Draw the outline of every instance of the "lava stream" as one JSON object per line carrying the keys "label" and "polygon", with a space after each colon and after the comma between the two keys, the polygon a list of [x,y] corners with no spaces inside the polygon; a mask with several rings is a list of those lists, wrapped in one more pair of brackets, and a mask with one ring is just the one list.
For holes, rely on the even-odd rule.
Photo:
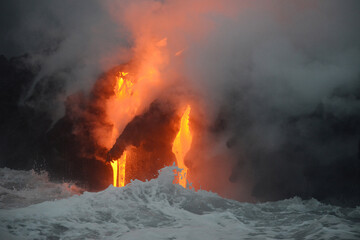
{"label": "lava stream", "polygon": [[112,161],[111,164],[113,171],[113,185],[116,187],[123,187],[125,184],[125,176],[126,158],[126,150],[119,159]]}
{"label": "lava stream", "polygon": [[185,188],[186,188],[186,178],[187,170],[188,170],[184,163],[184,159],[186,155],[190,148],[192,140],[192,137],[189,126],[189,115],[191,110],[190,106],[187,106],[186,110],[181,118],[180,129],[173,143],[172,152],[175,154],[177,162],[177,166],[182,169],[181,173],[179,173],[179,184]]}

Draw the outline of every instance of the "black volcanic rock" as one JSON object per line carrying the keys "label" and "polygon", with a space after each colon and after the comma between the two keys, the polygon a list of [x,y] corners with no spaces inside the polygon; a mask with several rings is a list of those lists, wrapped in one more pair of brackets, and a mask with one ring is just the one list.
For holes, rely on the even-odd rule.
{"label": "black volcanic rock", "polygon": [[18,169],[30,169],[44,161],[41,155],[41,148],[43,144],[45,134],[51,123],[50,117],[45,112],[37,111],[30,107],[19,103],[26,90],[31,84],[38,69],[30,66],[27,63],[28,55],[24,55],[16,58],[7,59],[3,56],[0,56],[0,111],[1,115],[0,122],[0,166]]}
{"label": "black volcanic rock", "polygon": [[137,116],[131,121],[127,125],[118,138],[112,149],[108,152],[107,161],[111,161],[120,158],[125,150],[129,150],[130,154],[126,159],[130,158],[127,164],[126,182],[130,182],[131,179],[137,179],[142,180],[151,179],[157,176],[159,170],[165,166],[173,165],[171,164],[176,161],[175,156],[172,152],[172,145],[177,133],[179,129],[179,119],[173,105],[162,100],[155,100],[150,106],[142,115]]}

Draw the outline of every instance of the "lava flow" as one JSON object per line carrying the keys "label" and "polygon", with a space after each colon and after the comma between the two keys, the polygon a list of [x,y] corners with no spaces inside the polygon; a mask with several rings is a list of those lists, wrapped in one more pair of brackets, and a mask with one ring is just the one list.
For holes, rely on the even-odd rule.
{"label": "lava flow", "polygon": [[[122,156],[118,159],[111,162],[111,164],[113,172],[113,186],[117,187],[121,187],[125,186],[125,180],[126,158],[127,152],[125,151]],[[123,97],[132,95],[132,89],[131,89],[134,83],[129,80],[124,78],[129,73],[127,72],[119,72],[117,77],[117,81],[115,85],[114,90],[116,97],[119,99]]]}
{"label": "lava flow", "polygon": [[[167,66],[169,62],[169,54],[167,46],[167,38],[152,40],[140,38],[137,43],[136,54],[131,62],[116,70],[115,74],[110,76],[113,86],[113,95],[104,99],[106,103],[105,110],[107,117],[106,121],[108,125],[96,132],[100,143],[104,148],[109,149],[106,159],[111,162],[113,173],[113,185],[117,187],[125,186],[132,179],[148,179],[156,177],[158,169],[169,165],[176,160],[177,166],[183,170],[178,176],[178,183],[186,188],[186,175],[188,170],[184,163],[184,158],[190,147],[192,139],[189,126],[190,105],[186,110],[181,119],[180,130],[177,129],[176,103],[171,107],[160,107],[163,103],[165,106],[168,100],[165,94],[161,94],[168,86],[161,73]],[[164,76],[171,79],[173,77],[166,70]],[[132,150],[125,151],[129,146]]]}
{"label": "lava flow", "polygon": [[190,148],[192,140],[192,137],[189,126],[189,115],[191,110],[190,106],[187,106],[186,110],[181,118],[180,129],[173,143],[173,145],[172,150],[176,157],[177,165],[182,170],[179,174],[179,184],[185,188],[186,188],[186,180],[187,170],[188,170],[184,163],[184,159],[186,155]]}
{"label": "lava flow", "polygon": [[118,159],[112,162],[111,161],[111,165],[113,170],[113,186],[118,187],[123,187],[125,184],[125,177],[126,159],[126,151],[125,151],[122,156]]}
{"label": "lava flow", "polygon": [[[177,178],[174,183],[177,183],[185,188],[187,187],[187,177],[188,169],[185,165],[184,161],[186,155],[190,149],[192,141],[192,136],[189,125],[190,106],[187,107],[181,118],[179,125],[170,120],[162,121],[158,118],[165,119],[170,117],[169,113],[165,113],[157,103],[153,103],[149,109],[144,115],[138,116],[127,125],[123,132],[119,137],[113,147],[109,152],[110,161],[113,172],[113,185],[116,187],[123,187],[134,177],[137,179],[147,179],[152,177],[155,172],[164,166],[170,166],[173,160],[176,160],[176,164],[182,171],[178,173]],[[154,126],[150,128],[155,121],[160,126]],[[170,119],[176,119],[174,114]],[[180,127],[174,130],[175,125]],[[160,136],[160,141],[156,140],[154,138],[158,139]],[[152,131],[153,127],[157,130]],[[155,135],[160,132],[160,135]],[[129,150],[130,145],[132,150]],[[143,130],[138,132],[141,128]]]}
{"label": "lava flow", "polygon": [[126,72],[119,72],[119,76],[117,76],[117,84],[116,84],[114,89],[115,95],[119,98],[124,97],[122,96],[130,95],[132,94],[131,89],[134,83],[129,80],[123,78],[127,75],[129,74]]}

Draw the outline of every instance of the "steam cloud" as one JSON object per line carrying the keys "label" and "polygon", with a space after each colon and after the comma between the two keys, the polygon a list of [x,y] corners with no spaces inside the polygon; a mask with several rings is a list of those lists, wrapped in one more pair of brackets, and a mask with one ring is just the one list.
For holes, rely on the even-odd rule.
{"label": "steam cloud", "polygon": [[[0,51],[8,57],[29,53],[28,64],[39,67],[34,80],[19,100],[20,103],[30,104],[50,113],[54,122],[64,113],[60,110],[67,95],[80,91],[88,92],[100,74],[112,67],[129,61],[136,52],[133,48],[143,33],[153,33],[160,39],[167,36],[170,52],[183,51],[180,57],[182,64],[170,64],[166,72],[178,71],[188,84],[190,89],[198,95],[203,107],[203,119],[209,130],[206,136],[212,148],[203,151],[209,156],[200,161],[210,167],[223,166],[221,184],[212,186],[225,195],[243,200],[272,200],[294,196],[313,197],[324,200],[338,199],[359,202],[360,190],[354,186],[359,182],[360,70],[360,16],[358,12],[360,5],[359,1],[220,1],[159,1],[151,0],[106,2],[94,1],[31,2],[14,1],[0,4],[5,13],[0,15],[2,19]],[[221,190],[222,182],[227,182],[228,190]],[[223,159],[216,156],[231,156]]]}

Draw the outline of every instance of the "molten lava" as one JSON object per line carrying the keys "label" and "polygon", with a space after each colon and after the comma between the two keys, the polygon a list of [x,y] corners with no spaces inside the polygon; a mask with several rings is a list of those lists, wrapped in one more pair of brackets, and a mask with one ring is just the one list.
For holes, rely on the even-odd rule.
{"label": "molten lava", "polygon": [[113,170],[113,186],[118,187],[123,187],[125,184],[125,176],[126,158],[126,151],[125,151],[122,156],[118,159],[112,162],[111,161],[111,165]]}
{"label": "molten lava", "polygon": [[180,129],[173,143],[173,145],[172,150],[176,157],[177,162],[177,166],[182,169],[181,173],[179,173],[179,184],[185,188],[186,188],[186,178],[187,170],[188,170],[184,163],[184,159],[186,155],[190,148],[192,140],[192,137],[189,126],[189,115],[191,110],[190,106],[187,106],[186,110],[181,118]]}
{"label": "molten lava", "polygon": [[[178,175],[178,183],[186,188],[186,175],[188,170],[184,163],[184,158],[190,148],[192,137],[189,127],[189,122],[190,106],[187,107],[185,112],[181,118],[180,129],[176,136],[175,123],[170,124],[171,119],[175,119],[161,111],[157,111],[149,115],[149,119],[140,117],[142,112],[146,107],[148,102],[153,102],[156,95],[163,89],[165,85],[162,80],[161,73],[162,66],[168,62],[166,47],[167,45],[167,37],[159,41],[146,42],[144,52],[139,59],[134,59],[132,63],[127,65],[122,69],[117,71],[111,76],[113,87],[113,93],[112,97],[106,98],[106,107],[107,121],[111,130],[98,131],[96,135],[101,143],[101,145],[110,150],[108,154],[107,161],[112,161],[111,164],[113,172],[113,185],[116,187],[122,187],[131,179],[135,176],[136,179],[148,176],[152,177],[155,174],[149,174],[152,170],[167,166],[173,161],[175,154],[177,166],[183,170]],[[151,135],[152,129],[159,129],[164,131],[160,134],[156,132]],[[123,151],[129,146],[135,147],[132,151]],[[138,125],[140,122],[144,121],[140,127],[134,128],[133,125]],[[150,130],[142,129],[148,123]],[[154,160],[143,162],[152,156]],[[131,134],[126,132],[132,127],[133,129]],[[150,123],[160,125],[152,127]],[[150,140],[155,138],[158,140]]]}
{"label": "molten lava", "polygon": [[134,83],[130,80],[125,78],[126,74],[127,75],[129,74],[126,72],[121,72],[117,73],[120,74],[115,78],[117,78],[117,82],[114,88],[115,95],[119,98],[126,96],[132,95],[132,88]]}

